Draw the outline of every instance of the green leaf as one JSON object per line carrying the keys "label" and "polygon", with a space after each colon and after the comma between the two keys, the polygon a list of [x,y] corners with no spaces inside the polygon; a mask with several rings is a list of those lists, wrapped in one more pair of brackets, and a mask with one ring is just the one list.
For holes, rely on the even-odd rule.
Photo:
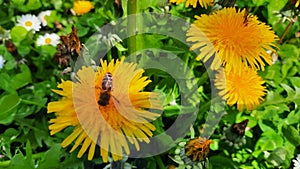
{"label": "green leaf", "polygon": [[136,1],[138,2],[138,6],[141,7],[139,8],[143,10],[149,8],[149,7],[153,7],[157,6],[157,1],[159,0],[148,0],[146,1]]}
{"label": "green leaf", "polygon": [[21,5],[23,5],[25,1],[26,0],[12,0],[13,3],[18,6]]}
{"label": "green leaf", "polygon": [[18,9],[23,12],[27,12],[31,10],[35,10],[39,9],[42,5],[40,1],[41,0],[30,0],[26,1],[28,3],[24,4],[25,3],[25,0],[14,0],[12,1],[15,5],[17,9],[18,7]]}
{"label": "green leaf", "polygon": [[216,150],[220,149],[219,148],[219,144],[220,140],[218,139],[213,139],[213,143],[211,144],[210,145],[210,149],[215,151]]}
{"label": "green leaf", "polygon": [[11,86],[11,78],[7,73],[3,73],[1,74],[0,75],[0,89],[2,89],[10,93],[17,93]]}
{"label": "green leaf", "polygon": [[36,168],[31,164],[33,163],[29,163],[25,158],[21,152],[17,154],[11,159],[11,162],[8,168],[11,169],[32,169]]}
{"label": "green leaf", "polygon": [[298,146],[300,145],[300,135],[299,133],[300,131],[299,131],[292,126],[290,125],[283,125],[282,130],[283,135],[287,138],[287,140],[293,144],[293,145]]}
{"label": "green leaf", "polygon": [[258,123],[260,128],[263,132],[267,132],[270,131],[274,132],[274,129],[271,127],[265,124],[264,124],[262,120],[259,120]]}
{"label": "green leaf", "polygon": [[261,151],[268,151],[273,150],[281,146],[282,146],[284,140],[283,139],[281,136],[273,131],[267,131],[269,132],[264,132],[260,138],[257,142],[255,146],[255,150],[259,149]]}
{"label": "green leaf", "polygon": [[44,45],[42,46],[41,46],[38,48],[40,53],[40,55],[47,56],[45,57],[50,57],[55,56],[53,55],[57,52],[56,47],[49,45]]}
{"label": "green leaf", "polygon": [[291,77],[290,80],[293,86],[300,88],[300,77]]}
{"label": "green leaf", "polygon": [[121,43],[115,43],[115,45],[118,50],[118,51],[123,52],[128,50],[128,49],[124,47]]}
{"label": "green leaf", "polygon": [[0,124],[7,124],[11,122],[12,120],[17,107],[20,103],[20,99],[17,95],[11,94],[9,95],[5,95],[0,98]]}
{"label": "green leaf", "polygon": [[19,47],[17,48],[19,53],[21,56],[25,56],[30,53],[30,47],[28,46],[19,45],[21,46],[17,46]]}
{"label": "green leaf", "polygon": [[49,150],[47,151],[45,155],[40,162],[40,165],[36,168],[39,169],[44,169],[55,168],[59,168],[60,164],[60,151],[61,147],[60,144],[53,144]]}
{"label": "green leaf", "polygon": [[297,58],[295,59],[299,58],[300,54],[300,50],[297,47],[297,46],[290,44],[284,44],[280,46],[280,50],[278,52],[279,56],[283,58],[284,59]]}
{"label": "green leaf", "polygon": [[223,156],[213,156],[209,158],[210,165],[211,163],[213,167],[214,168],[230,169],[238,169],[238,166],[235,165],[232,160]]}
{"label": "green leaf", "polygon": [[252,0],[253,4],[257,6],[265,5],[268,1],[269,3],[269,0]]}
{"label": "green leaf", "polygon": [[6,156],[11,159],[12,158],[10,146],[11,148],[12,144],[11,143],[15,141],[16,137],[17,138],[21,131],[19,130],[18,132],[16,129],[12,128],[7,128],[9,129],[6,129],[4,133],[0,134],[0,141],[1,139],[0,145],[3,149],[3,151],[4,149],[3,154]]}
{"label": "green leaf", "polygon": [[8,130],[7,128],[3,134],[1,134],[1,137],[4,137],[10,140],[14,140],[20,133],[20,131],[15,130],[17,129],[12,128],[8,128]]}
{"label": "green leaf", "polygon": [[[269,5],[267,5],[268,13],[268,23],[273,24],[271,25],[275,25],[277,20],[278,20],[278,16],[274,14],[274,13],[278,11],[279,12],[284,6],[287,2],[289,0],[279,0],[281,1],[267,0],[269,1]],[[256,0],[259,1],[263,1],[261,0]],[[281,24],[276,24],[279,25],[283,25]]]}
{"label": "green leaf", "polygon": [[77,28],[78,36],[79,37],[83,37],[84,36],[89,32],[90,28],[85,26],[79,25],[81,24],[76,24],[75,27]]}
{"label": "green leaf", "polygon": [[122,8],[124,12],[123,15],[126,16],[127,14],[127,0],[121,0],[121,2]]}
{"label": "green leaf", "polygon": [[62,0],[51,0],[51,2],[56,10],[60,10],[63,4]]}
{"label": "green leaf", "polygon": [[293,66],[293,62],[289,61],[286,62],[286,63],[282,65],[281,70],[283,78],[284,77],[286,77],[290,70]]}
{"label": "green leaf", "polygon": [[27,162],[31,164],[33,167],[34,165],[32,157],[32,148],[29,140],[27,140],[26,145],[26,150],[25,148],[26,152],[26,158]]}
{"label": "green leaf", "polygon": [[284,118],[284,123],[288,125],[300,123],[300,113],[299,111],[295,112],[296,111],[291,111],[288,115],[288,116],[285,120]]}
{"label": "green leaf", "polygon": [[11,33],[11,37],[15,45],[18,46],[20,45],[21,41],[25,39],[27,35],[28,32],[24,27],[20,26],[14,26],[12,29],[10,35]]}
{"label": "green leaf", "polygon": [[[61,16],[60,13],[56,12],[58,11],[52,10],[50,16],[45,16],[46,22],[47,20],[47,25],[49,28],[53,28],[55,27],[55,23],[56,21],[60,21],[61,20]],[[56,0],[54,1],[57,2]]]}
{"label": "green leaf", "polygon": [[16,90],[22,87],[23,87],[28,84],[32,81],[31,76],[31,72],[27,65],[26,64],[22,64],[21,66],[20,64],[21,73],[20,73],[13,77],[11,83],[12,87]]}
{"label": "green leaf", "polygon": [[173,106],[167,106],[164,108],[164,112],[163,116],[166,117],[172,117],[177,116],[180,112],[180,106],[176,105],[171,105]]}
{"label": "green leaf", "polygon": [[269,162],[273,165],[271,166],[279,167],[283,167],[283,165],[285,161],[287,158],[287,151],[283,148],[278,148],[274,150],[270,155],[267,160]]}

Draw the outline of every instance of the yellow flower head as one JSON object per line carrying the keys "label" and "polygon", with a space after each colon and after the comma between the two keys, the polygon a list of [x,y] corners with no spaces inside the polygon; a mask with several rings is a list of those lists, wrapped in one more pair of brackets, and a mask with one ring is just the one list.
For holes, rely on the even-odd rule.
{"label": "yellow flower head", "polygon": [[300,0],[297,0],[295,4],[296,9],[299,5],[300,3]]}
{"label": "yellow flower head", "polygon": [[206,139],[207,138],[197,137],[199,138],[195,138],[188,141],[186,147],[186,154],[187,156],[191,156],[193,161],[204,161],[206,158],[209,152],[210,144],[214,141],[210,140]]}
{"label": "yellow flower head", "polygon": [[75,1],[73,5],[73,9],[77,15],[82,15],[88,12],[95,7],[93,5],[90,1],[86,1],[82,0],[83,1]]}
{"label": "yellow flower head", "polygon": [[[187,6],[192,5],[194,9],[195,7],[196,9],[197,3],[198,1],[200,5],[200,6],[206,9],[208,6],[212,6],[214,2],[214,0],[186,0],[186,7],[189,7]],[[181,3],[185,2],[185,0],[169,0],[169,2],[174,3],[176,3],[177,6],[180,2]]]}
{"label": "yellow flower head", "polygon": [[263,87],[264,81],[254,70],[250,69],[243,69],[241,73],[242,74],[233,73],[232,71],[228,71],[228,69],[225,69],[225,71],[219,71],[219,72],[216,76],[215,82],[216,88],[220,90],[219,95],[223,97],[227,102],[227,104],[231,106],[235,104],[237,104],[237,110],[242,111],[245,106],[247,110],[253,110],[263,99],[263,97],[266,93],[266,89],[264,85]]}
{"label": "yellow flower head", "polygon": [[63,90],[52,90],[62,96],[61,100],[48,103],[48,113],[55,112],[57,118],[49,120],[51,124],[49,127],[51,135],[61,131],[67,127],[71,126],[75,127],[73,131],[62,143],[63,148],[74,142],[73,148],[69,151],[74,151],[81,143],[82,145],[78,155],[79,159],[89,148],[88,157],[89,161],[93,158],[96,144],[100,145],[100,153],[104,162],[108,162],[108,152],[110,151],[114,161],[122,159],[122,153],[130,154],[128,142],[134,145],[137,151],[139,148],[139,142],[143,141],[147,143],[156,127],[149,122],[156,119],[159,115],[150,111],[152,109],[162,109],[157,93],[142,91],[145,86],[151,82],[147,77],[142,77],[144,69],[137,69],[136,64],[132,63],[125,63],[124,60],[108,63],[101,60],[101,67],[95,71],[90,67],[84,67],[76,73],[77,82],[67,81],[63,81],[57,87]]}
{"label": "yellow flower head", "polygon": [[268,50],[274,51],[274,43],[277,37],[270,27],[259,21],[258,21],[256,16],[249,15],[245,10],[241,11],[234,8],[225,8],[210,15],[204,14],[200,16],[196,16],[196,20],[186,34],[188,35],[187,41],[194,42],[190,50],[198,49],[199,47],[200,53],[196,59],[198,60],[202,59],[205,63],[208,59],[212,59],[211,69],[218,69],[221,65],[226,66],[229,70],[233,70],[233,72],[241,72],[242,68],[249,67],[255,70],[260,69],[264,70],[265,63],[270,65],[272,60],[272,56],[265,51]]}

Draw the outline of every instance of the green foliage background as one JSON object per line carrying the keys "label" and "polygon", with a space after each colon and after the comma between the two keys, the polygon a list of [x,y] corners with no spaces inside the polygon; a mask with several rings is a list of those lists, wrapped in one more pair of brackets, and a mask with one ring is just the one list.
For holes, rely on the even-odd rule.
{"label": "green foliage background", "polygon": [[[35,41],[40,34],[56,32],[60,35],[65,35],[71,32],[72,24],[77,28],[80,40],[83,44],[97,30],[96,26],[100,27],[107,23],[127,15],[127,0],[122,0],[121,8],[115,7],[112,0],[92,0],[95,7],[92,11],[81,16],[74,16],[69,11],[73,4],[72,0],[0,0],[0,53],[6,61],[0,73],[0,168],[18,169],[22,168],[27,169],[36,168],[40,169],[69,168],[103,168],[110,164],[103,164],[98,154],[92,161],[88,161],[86,155],[80,159],[76,158],[78,150],[69,154],[70,148],[61,148],[60,143],[72,132],[69,128],[51,137],[48,128],[48,121],[53,115],[47,113],[46,107],[48,102],[58,100],[58,96],[51,91],[61,79],[70,79],[70,74],[61,74],[64,68],[53,61],[53,57],[57,49],[51,46],[36,46]],[[266,81],[268,92],[265,100],[257,110],[251,111],[238,112],[234,106],[226,106],[227,114],[222,119],[210,139],[214,141],[208,156],[209,168],[240,168],[249,169],[278,168],[292,168],[292,161],[300,151],[300,73],[300,48],[299,16],[299,8],[297,9],[287,0],[237,0],[236,5],[240,8],[247,8],[250,13],[258,16],[260,20],[270,25],[279,37],[283,35],[292,19],[295,19],[279,47],[278,54],[278,59],[274,65],[267,67],[265,71],[259,73]],[[196,122],[193,127],[195,131],[191,130],[186,137],[179,141],[184,142],[194,135],[199,135],[199,130],[204,122],[209,108],[211,97],[210,84],[206,70],[201,62],[195,61],[195,54],[189,51],[188,47],[167,36],[159,35],[141,35],[137,40],[137,44],[143,44],[143,46],[137,46],[136,50],[148,47],[167,50],[177,54],[194,72],[198,86],[199,97],[193,100],[201,103]],[[178,104],[169,104],[174,100],[180,103],[180,92],[176,83],[168,74],[155,70],[147,70],[145,74],[149,76],[153,82],[146,88],[150,90],[161,90],[166,96],[164,115],[154,122],[158,133],[163,132],[177,117],[180,109],[189,109]],[[147,1],[138,1],[139,12],[150,12],[169,13],[183,18],[190,22],[194,21],[194,16],[209,12],[213,9],[191,8],[185,8],[184,4],[177,5],[161,0],[151,0]],[[121,162],[125,167],[150,168],[164,168],[173,165],[183,168],[188,167],[178,155],[179,145],[161,155],[142,159],[125,159]],[[16,26],[16,22],[20,15],[29,13],[36,14],[45,10],[52,10],[51,16],[47,17],[48,25],[35,34],[20,26]],[[238,146],[231,146],[226,144],[225,131],[228,126],[249,118],[248,128],[244,137],[245,143]],[[130,45],[125,41],[116,46],[117,54],[109,52],[105,59],[118,58],[131,52]],[[7,49],[4,42],[10,38],[17,48],[17,54],[11,54]],[[64,28],[59,30],[55,24],[57,20]],[[156,20],[164,30],[164,21]]]}

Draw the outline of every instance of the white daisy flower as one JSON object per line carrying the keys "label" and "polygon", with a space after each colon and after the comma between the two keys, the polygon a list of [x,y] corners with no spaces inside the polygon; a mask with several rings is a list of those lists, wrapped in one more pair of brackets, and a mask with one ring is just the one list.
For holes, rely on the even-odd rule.
{"label": "white daisy flower", "polygon": [[43,26],[46,26],[47,24],[47,22],[45,18],[47,17],[45,16],[50,16],[51,12],[51,10],[45,10],[47,11],[43,11],[38,14],[38,18],[42,23]]}
{"label": "white daisy flower", "polygon": [[40,24],[41,26],[41,22],[35,15],[27,14],[26,15],[22,15],[21,18],[20,18],[17,20],[18,24],[16,25],[22,26],[28,30],[29,32],[29,30],[33,30],[33,32],[38,31],[39,31],[41,27]]}
{"label": "white daisy flower", "polygon": [[294,168],[292,169],[300,169],[300,154],[298,154],[296,158],[296,159],[293,160],[294,164]]}
{"label": "white daisy flower", "polygon": [[51,45],[55,47],[60,43],[60,38],[57,34],[53,33],[49,34],[47,32],[44,36],[40,35],[37,40],[37,42],[36,42],[38,46],[47,45]]}
{"label": "white daisy flower", "polygon": [[7,61],[2,57],[4,56],[0,55],[0,69],[2,69],[4,65],[4,63]]}

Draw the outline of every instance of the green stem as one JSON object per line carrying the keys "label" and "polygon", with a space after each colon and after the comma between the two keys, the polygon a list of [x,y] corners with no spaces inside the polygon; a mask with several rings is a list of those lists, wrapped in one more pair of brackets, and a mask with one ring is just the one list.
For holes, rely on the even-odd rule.
{"label": "green stem", "polygon": [[208,80],[209,78],[207,70],[206,72],[204,72],[201,76],[198,81],[198,85],[200,86],[206,82],[207,82],[207,78]]}
{"label": "green stem", "polygon": [[107,53],[107,59],[109,63],[112,59],[112,51],[111,50],[113,49],[110,49]]}
{"label": "green stem", "polygon": [[38,53],[40,52],[35,48],[31,46],[30,45],[30,49]]}
{"label": "green stem", "polygon": [[294,98],[290,99],[282,99],[273,101],[265,102],[261,104],[260,103],[260,107],[264,107],[270,105],[276,105],[284,103],[287,104],[285,103],[290,103],[294,101]]}
{"label": "green stem", "polygon": [[21,126],[25,126],[31,129],[37,131],[46,133],[45,132],[47,131],[41,130],[41,129],[34,126],[29,123],[25,120],[21,119],[15,119],[16,123],[20,124]]}
{"label": "green stem", "polygon": [[161,159],[160,156],[156,156],[155,158],[159,169],[166,169],[164,164]]}
{"label": "green stem", "polygon": [[[32,159],[39,159],[43,156],[45,156],[43,155],[47,152],[39,152],[41,153],[37,153],[32,155]],[[8,167],[10,164],[11,160],[6,160],[8,161],[0,161],[0,168],[4,167]]]}
{"label": "green stem", "polygon": [[[135,37],[136,31],[136,16],[135,16],[131,14],[135,14],[137,9],[136,5],[137,3],[137,1],[135,0],[128,0],[127,5],[128,15],[132,15],[132,16],[128,17],[127,25],[127,29],[128,35],[129,36],[127,41],[128,49],[128,55],[133,54],[136,50],[136,35]],[[135,59],[135,57],[132,58]]]}
{"label": "green stem", "polygon": [[46,106],[32,101],[23,99],[21,101],[26,104],[36,105],[37,106],[41,107],[46,108]]}
{"label": "green stem", "polygon": [[292,26],[296,21],[298,16],[296,14],[291,20],[289,24],[288,25],[280,38],[280,40],[279,44],[282,44],[285,37],[288,32]]}

